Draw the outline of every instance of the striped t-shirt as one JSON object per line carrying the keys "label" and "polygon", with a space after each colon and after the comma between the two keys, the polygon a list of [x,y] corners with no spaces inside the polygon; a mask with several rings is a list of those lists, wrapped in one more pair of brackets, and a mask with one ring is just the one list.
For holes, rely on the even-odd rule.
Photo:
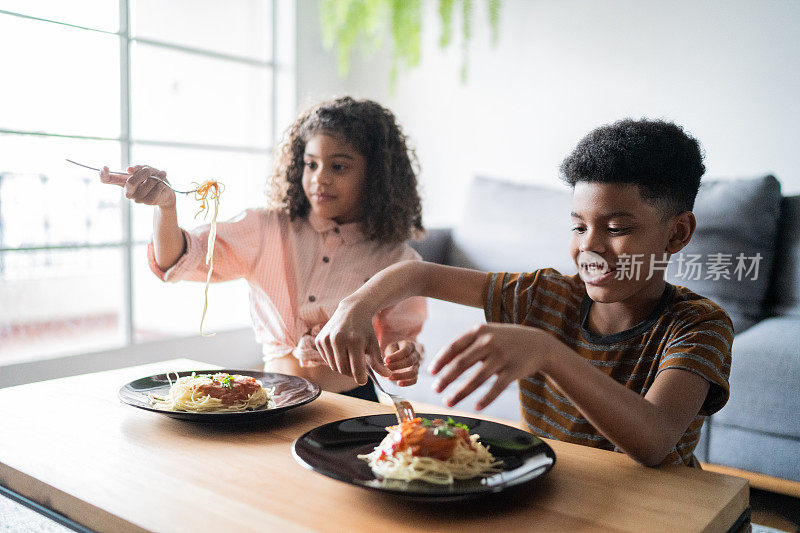
{"label": "striped t-shirt", "polygon": [[[717,304],[685,288],[668,284],[654,311],[645,320],[629,330],[609,335],[594,334],[587,329],[588,314],[592,301],[586,294],[585,285],[577,275],[565,276],[553,269],[542,269],[532,273],[489,273],[485,282],[484,305],[487,321],[521,324],[540,328],[553,334],[600,370],[628,388],[644,396],[661,370],[673,368],[694,372],[709,381],[710,388],[701,409],[662,464],[695,464],[693,452],[697,444],[705,417],[721,409],[728,400],[733,328],[730,318]],[[532,433],[545,437],[614,451],[614,445],[592,426],[551,380],[539,373],[519,380],[523,422]]]}

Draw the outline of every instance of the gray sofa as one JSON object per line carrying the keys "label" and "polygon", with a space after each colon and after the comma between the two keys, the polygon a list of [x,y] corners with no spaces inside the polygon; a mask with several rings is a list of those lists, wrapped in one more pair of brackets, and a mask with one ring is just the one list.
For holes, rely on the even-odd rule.
{"label": "gray sofa", "polygon": [[[707,422],[696,454],[703,461],[800,482],[800,196],[781,197],[779,182],[771,175],[753,179],[705,180],[694,206],[699,228],[683,256],[700,255],[704,267],[697,280],[680,277],[677,264],[670,264],[666,277],[672,283],[686,286],[724,306],[732,318],[736,331],[733,349],[730,402]],[[516,184],[478,177],[472,183],[461,221],[452,228],[429,230],[425,238],[412,244],[429,261],[493,271],[529,271],[549,265],[569,274],[576,272],[568,255],[571,196],[569,189]],[[430,300],[428,320],[420,334],[429,358],[456,336],[485,318],[481,310]],[[520,418],[516,389],[509,389],[484,413],[515,420]],[[419,384],[402,391],[412,399],[440,404],[443,398],[431,391],[432,378],[422,371]],[[479,393],[474,394],[457,407],[471,411]],[[758,273],[734,270],[739,263],[750,268],[758,262]],[[712,272],[708,262],[717,262],[717,271],[728,271],[728,279]],[[731,256],[710,257],[719,253]]]}

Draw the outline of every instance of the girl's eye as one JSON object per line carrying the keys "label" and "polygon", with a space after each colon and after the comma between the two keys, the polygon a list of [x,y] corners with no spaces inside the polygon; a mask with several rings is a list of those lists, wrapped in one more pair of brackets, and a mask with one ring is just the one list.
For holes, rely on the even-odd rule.
{"label": "girl's eye", "polygon": [[307,161],[306,163],[305,161],[305,166],[311,170],[313,170],[317,168],[317,163],[313,161]]}
{"label": "girl's eye", "polygon": [[332,165],[333,170],[338,171],[340,171],[344,169],[344,166],[340,164],[336,164]]}

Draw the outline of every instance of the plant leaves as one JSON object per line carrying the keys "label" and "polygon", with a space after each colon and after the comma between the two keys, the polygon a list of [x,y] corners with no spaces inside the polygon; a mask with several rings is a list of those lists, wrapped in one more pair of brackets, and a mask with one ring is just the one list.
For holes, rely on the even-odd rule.
{"label": "plant leaves", "polygon": [[488,0],[487,3],[488,13],[488,17],[490,25],[491,35],[491,42],[493,46],[496,46],[499,38],[499,26],[500,20],[501,0]]}
{"label": "plant leaves", "polygon": [[451,43],[453,30],[453,12],[455,4],[455,0],[440,0],[439,5],[439,13],[441,24],[441,33],[439,43],[440,48],[444,49]]}
{"label": "plant leaves", "polygon": [[[400,68],[412,68],[418,66],[421,60],[422,16],[423,0],[320,0],[320,16],[323,44],[328,49],[336,47],[337,71],[343,78],[349,73],[352,50],[358,46],[365,56],[383,48],[388,25],[391,38],[391,60],[390,83],[393,91]],[[439,45],[443,50],[453,43],[455,2],[460,2],[461,27],[461,57],[460,78],[462,83],[466,82],[468,71],[468,58],[469,46],[472,36],[473,0],[439,0],[438,12],[441,23]],[[487,4],[492,44],[496,45],[498,40],[500,15],[502,0],[485,0]]]}

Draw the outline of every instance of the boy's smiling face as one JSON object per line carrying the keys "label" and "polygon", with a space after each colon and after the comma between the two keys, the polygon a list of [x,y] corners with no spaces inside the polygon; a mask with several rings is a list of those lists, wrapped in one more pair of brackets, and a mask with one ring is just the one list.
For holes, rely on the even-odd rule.
{"label": "boy's smiling face", "polygon": [[[663,271],[656,269],[648,281],[653,259],[662,260],[664,253],[674,254],[687,243],[694,228],[694,220],[690,212],[665,220],[663,212],[655,205],[646,201],[641,195],[636,185],[611,183],[579,182],[574,186],[572,220],[573,226],[570,253],[586,286],[587,293],[594,302],[601,304],[621,304],[632,311],[647,310],[660,297],[664,287]],[[627,276],[620,280],[621,261],[620,256],[627,257]],[[641,262],[638,278],[630,268],[632,257]]]}

